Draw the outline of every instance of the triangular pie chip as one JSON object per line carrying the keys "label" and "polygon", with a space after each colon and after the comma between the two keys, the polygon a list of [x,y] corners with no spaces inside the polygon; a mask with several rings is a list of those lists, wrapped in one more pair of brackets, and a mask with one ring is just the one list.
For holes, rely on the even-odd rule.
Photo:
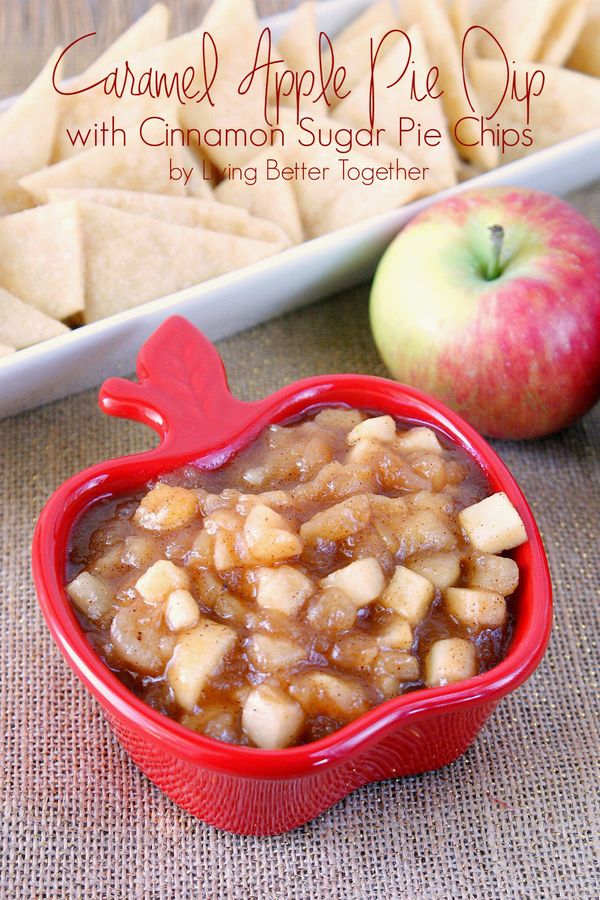
{"label": "triangular pie chip", "polygon": [[[148,116],[164,114],[170,123],[176,128],[179,103],[174,92],[169,99],[164,92],[157,98],[153,98],[146,93],[134,97],[127,91],[120,98],[111,93],[106,94],[102,84],[83,93],[61,97],[61,117],[57,130],[53,159],[57,162],[89,149],[78,143],[74,146],[72,141],[78,129],[84,133],[96,123],[109,122],[114,114],[116,126],[126,128],[129,144],[139,140],[137,136],[140,123]],[[170,40],[129,55],[126,59],[117,60],[111,59],[105,68],[104,75],[108,76],[117,68],[119,73],[118,84],[123,81],[126,61],[138,82],[151,69],[153,74],[164,75],[166,82],[170,85],[176,73],[181,81],[181,74],[187,66],[195,66],[198,73],[202,34],[200,30],[188,32]],[[99,81],[99,74],[94,72],[89,81],[79,78],[74,88],[67,86],[64,90],[74,90]],[[162,113],[170,109],[170,114]]]}
{"label": "triangular pie chip", "polygon": [[[371,38],[375,49],[379,46],[380,41],[390,31],[399,27],[398,15],[394,12],[390,0],[381,0],[367,8],[363,14],[355,19],[332,40],[336,65],[345,65],[346,75],[341,92],[351,90],[370,74]],[[390,35],[385,41],[378,56],[379,62],[392,47],[397,39]],[[331,99],[334,106],[339,102],[335,96]]]}
{"label": "triangular pie chip", "polygon": [[591,0],[588,14],[573,50],[568,60],[568,66],[587,74],[600,77],[600,0]]}
{"label": "triangular pie chip", "polygon": [[283,230],[294,244],[301,243],[304,237],[294,189],[291,182],[281,177],[271,180],[266,177],[268,159],[274,159],[278,163],[280,172],[284,163],[280,153],[275,149],[270,148],[249,161],[246,165],[255,167],[257,172],[257,182],[251,186],[238,179],[224,180],[216,189],[214,194],[222,203],[242,207],[254,216],[272,221]]}
{"label": "triangular pie chip", "polygon": [[[443,90],[441,100],[448,122],[450,133],[454,140],[458,155],[482,169],[491,169],[499,164],[499,150],[489,145],[483,145],[480,139],[479,123],[473,121],[473,113],[468,101],[464,86],[461,54],[451,25],[446,12],[439,0],[404,0],[401,9],[402,17],[406,17],[419,23],[430,64],[438,66],[439,72],[438,86]],[[474,107],[477,105],[472,86],[468,86]],[[457,140],[454,134],[455,125],[460,122],[458,137],[462,143]]]}
{"label": "triangular pie chip", "polygon": [[0,342],[0,357],[8,356],[16,352],[16,348],[6,344]]}
{"label": "triangular pie chip", "polygon": [[[252,86],[245,94],[238,94],[238,88],[251,68],[261,31],[252,0],[215,0],[204,19],[200,31],[209,33],[217,46],[219,54],[219,70],[211,91],[213,107],[206,102],[185,104],[180,110],[180,120],[185,128],[197,128],[201,131],[208,129],[236,129],[241,132],[244,128],[248,136],[253,129],[262,129],[269,133],[269,125],[265,122],[264,108],[265,79],[263,74],[255,75]],[[217,166],[240,165],[257,154],[257,146],[250,144],[249,139],[240,139],[237,144],[231,139],[228,145],[203,147],[203,151]]]}
{"label": "triangular pie chip", "polygon": [[142,190],[146,192],[185,195],[184,180],[170,181],[170,160],[177,164],[179,157],[175,148],[157,147],[142,148],[137,144],[135,148],[100,147],[89,150],[54,165],[38,171],[21,179],[20,184],[37,203],[46,202],[50,188],[109,188],[129,190]]}
{"label": "triangular pie chip", "polygon": [[[594,128],[600,126],[600,80],[574,71],[535,63],[536,67],[545,75],[545,83],[542,92],[530,100],[530,126],[534,143],[532,147],[516,146],[505,151],[503,161],[507,162]],[[490,60],[472,60],[471,74],[484,110],[490,115],[499,101],[498,91],[505,73],[504,64]],[[505,128],[523,129],[526,125],[525,104],[506,98],[493,120]],[[531,64],[523,63],[515,69],[531,69]],[[521,73],[521,84],[525,76]]]}
{"label": "triangular pie chip", "polygon": [[55,319],[65,319],[83,309],[83,284],[81,235],[79,217],[76,204],[69,202],[51,204],[13,214],[0,219],[0,286],[11,293]]}
{"label": "triangular pie chip", "polygon": [[274,244],[202,229],[176,225],[92,203],[80,203],[85,260],[85,322],[91,322],[218,276],[250,264],[270,255],[280,249]]}
{"label": "triangular pie chip", "polygon": [[[307,180],[293,182],[304,230],[308,238],[316,237],[373,217],[379,214],[405,205],[425,193],[422,183],[410,181],[377,181],[369,185],[356,182],[351,185],[342,180],[337,154],[333,148],[319,148],[311,159],[311,165],[329,166],[332,174],[321,183]],[[385,166],[395,159],[393,150],[386,154],[382,147],[353,153],[351,160],[352,165],[359,168]]]}
{"label": "triangular pie chip", "polygon": [[[300,74],[309,70],[316,74],[318,84],[319,60],[319,37],[320,31],[317,25],[316,5],[313,0],[305,0],[290,14],[288,27],[278,40],[277,45],[279,53],[284,59],[286,67]],[[301,101],[302,107],[325,114],[328,107],[323,97],[316,103],[312,103],[317,94],[315,90],[315,95]],[[287,105],[296,105],[295,91],[286,96],[282,96],[281,102]]]}
{"label": "triangular pie chip", "polygon": [[75,83],[87,84],[91,83],[92,78],[104,75],[111,68],[121,63],[133,54],[137,54],[167,41],[170,21],[170,10],[162,3],[155,3],[151,8],[120,35],[98,57],[77,79]]}
{"label": "triangular pie chip", "polygon": [[461,49],[464,36],[469,27],[475,23],[475,16],[472,15],[469,0],[447,0],[446,8],[449,21],[450,21],[458,48]]}
{"label": "triangular pie chip", "polygon": [[341,49],[344,45],[352,43],[358,37],[365,37],[382,28],[386,29],[396,27],[397,19],[391,0],[379,0],[367,7],[363,13],[355,17],[340,31],[335,36],[334,44],[337,49]]}
{"label": "triangular pie chip", "polygon": [[539,49],[536,55],[536,60],[546,64],[558,66],[563,66],[573,50],[584,25],[589,4],[589,0],[563,0],[556,14],[550,23],[544,35]]}
{"label": "triangular pie chip", "polygon": [[[375,127],[385,128],[385,141],[394,146],[398,145],[398,116],[411,117],[425,129],[435,128],[441,132],[441,143],[434,147],[418,145],[414,131],[405,136],[401,150],[417,164],[429,167],[431,177],[436,183],[436,190],[455,184],[458,162],[440,99],[432,98],[419,102],[409,97],[409,84],[404,77],[400,83],[389,89],[377,90]],[[369,104],[370,76],[366,76],[348,97],[338,104],[332,113],[333,117],[346,124],[358,127],[369,127]],[[376,84],[384,86],[395,81],[405,66],[408,50],[407,39],[403,38],[378,62]],[[425,72],[431,67],[419,26],[414,26],[407,31],[412,47],[412,57],[416,71]]]}
{"label": "triangular pie chip", "polygon": [[0,118],[0,215],[16,212],[32,205],[31,198],[17,182],[22,177],[47,165],[50,160],[58,116],[58,104],[59,96],[52,85],[52,73],[59,54],[56,50],[45,67],[29,87]]}
{"label": "triangular pie chip", "polygon": [[[313,238],[401,206],[426,193],[428,187],[422,180],[386,179],[373,179],[372,184],[365,184],[359,179],[352,181],[348,175],[344,180],[339,151],[333,145],[325,146],[302,147],[297,144],[298,135],[291,122],[285,129],[289,138],[287,146],[281,154],[289,166],[303,163],[308,167],[327,169],[326,177],[313,180],[308,177],[294,179],[291,183],[294,190],[304,232],[307,238]],[[393,147],[383,145],[351,151],[347,159],[347,166],[357,170],[401,165],[408,169],[415,166],[413,161]],[[321,129],[339,128],[341,124],[328,117],[316,118],[312,128]],[[294,114],[288,111],[291,119]]]}
{"label": "triangular pie chip", "polygon": [[17,349],[27,347],[61,334],[69,332],[69,328],[65,325],[32,306],[25,303],[10,293],[0,288],[0,342],[7,344]]}
{"label": "triangular pie chip", "polygon": [[510,0],[486,0],[478,10],[475,24],[485,27],[494,35],[496,42],[486,35],[480,35],[477,44],[477,55],[484,58],[499,59],[499,53],[496,41],[500,43],[509,60],[523,61],[536,59],[546,30],[560,6],[562,0]]}
{"label": "triangular pie chip", "polygon": [[189,169],[193,165],[194,172],[186,187],[186,195],[200,199],[211,199],[213,195],[213,190],[217,183],[216,173],[212,165],[206,156],[195,144],[191,146],[178,148],[178,153],[181,161],[178,165],[182,165]]}
{"label": "triangular pie chip", "polygon": [[186,197],[173,197],[168,195],[105,189],[51,189],[50,200],[64,200],[68,199],[97,203],[127,212],[176,224],[192,227],[200,227],[217,232],[264,241],[276,243],[281,249],[289,243],[287,236],[280,227],[270,221],[252,216],[245,209],[214,200],[209,200]]}

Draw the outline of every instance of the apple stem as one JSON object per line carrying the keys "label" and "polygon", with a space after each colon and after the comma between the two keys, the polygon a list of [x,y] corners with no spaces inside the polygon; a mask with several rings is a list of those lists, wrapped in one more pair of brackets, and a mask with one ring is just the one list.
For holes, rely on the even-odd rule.
{"label": "apple stem", "polygon": [[489,227],[491,243],[491,258],[487,273],[487,280],[493,280],[499,277],[502,272],[501,256],[504,238],[504,228],[497,224]]}

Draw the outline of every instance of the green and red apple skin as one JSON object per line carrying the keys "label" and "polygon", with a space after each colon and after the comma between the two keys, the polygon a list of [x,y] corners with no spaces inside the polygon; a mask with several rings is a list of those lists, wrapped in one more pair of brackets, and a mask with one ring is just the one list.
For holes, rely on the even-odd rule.
{"label": "green and red apple skin", "polygon": [[[569,204],[543,192],[518,188],[499,188],[464,192],[434,205],[417,216],[392,243],[380,263],[372,288],[370,314],[374,338],[383,359],[394,377],[438,397],[488,437],[531,438],[549,434],[574,422],[594,404],[600,393],[600,232]],[[495,254],[494,226],[500,226],[504,235],[498,258]]]}

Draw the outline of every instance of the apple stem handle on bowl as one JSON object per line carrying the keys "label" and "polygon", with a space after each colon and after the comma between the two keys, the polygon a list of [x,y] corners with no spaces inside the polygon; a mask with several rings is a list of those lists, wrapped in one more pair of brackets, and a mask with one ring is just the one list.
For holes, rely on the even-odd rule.
{"label": "apple stem handle on bowl", "polygon": [[138,421],[148,425],[159,435],[163,452],[172,446],[179,454],[186,446],[196,458],[209,451],[216,451],[215,465],[224,461],[218,457],[218,449],[231,444],[237,434],[243,432],[256,417],[260,404],[246,403],[234,397],[230,392],[223,363],[211,342],[189,322],[181,317],[173,316],[164,322],[141,348],[137,361],[137,382],[114,377],[104,382],[99,395],[99,406],[108,414]]}

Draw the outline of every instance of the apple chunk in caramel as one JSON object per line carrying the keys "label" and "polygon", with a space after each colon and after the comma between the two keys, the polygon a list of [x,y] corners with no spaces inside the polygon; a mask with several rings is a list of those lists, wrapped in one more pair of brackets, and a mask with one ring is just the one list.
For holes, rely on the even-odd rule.
{"label": "apple chunk in caramel", "polygon": [[72,535],[66,588],[89,639],[107,664],[127,686],[152,707],[209,737],[270,750],[308,742],[334,731],[371,708],[408,691],[446,685],[487,670],[503,658],[510,632],[512,595],[520,579],[516,561],[502,554],[527,539],[519,516],[505,493],[492,494],[479,468],[458,448],[427,426],[398,423],[392,416],[330,406],[283,425],[272,425],[222,469],[206,471],[191,465],[166,474],[134,496],[106,499],[84,515]]}

